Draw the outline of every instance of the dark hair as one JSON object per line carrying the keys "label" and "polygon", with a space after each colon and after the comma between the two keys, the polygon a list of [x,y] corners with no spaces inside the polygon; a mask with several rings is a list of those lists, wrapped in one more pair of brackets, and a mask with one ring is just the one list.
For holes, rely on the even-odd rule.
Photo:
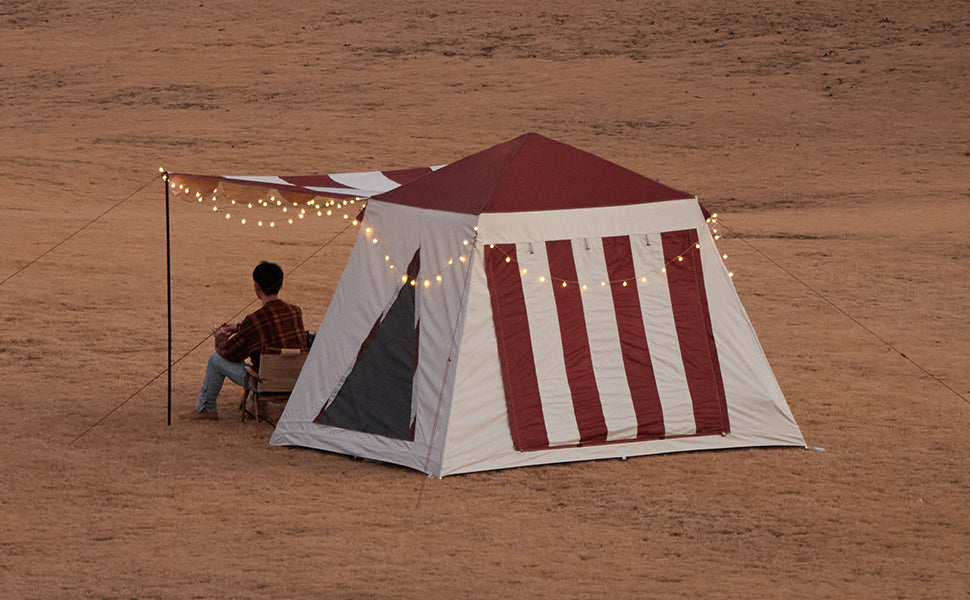
{"label": "dark hair", "polygon": [[264,294],[271,296],[278,293],[283,283],[283,272],[281,268],[273,262],[262,261],[253,269],[253,280],[257,283]]}

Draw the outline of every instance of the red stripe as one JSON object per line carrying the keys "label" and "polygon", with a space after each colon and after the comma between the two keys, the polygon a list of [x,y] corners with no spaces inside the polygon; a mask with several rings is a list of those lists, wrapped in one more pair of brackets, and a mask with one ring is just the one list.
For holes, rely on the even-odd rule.
{"label": "red stripe", "polygon": [[635,272],[631,245],[629,236],[605,237],[602,241],[611,289],[624,367],[638,424],[637,439],[655,439],[663,436],[665,432],[662,409],[647,341]]}
{"label": "red stripe", "polygon": [[605,441],[608,433],[596,383],[582,301],[571,240],[546,241],[547,253],[559,322],[567,380],[570,390],[581,443]]}
{"label": "red stripe", "polygon": [[662,233],[662,243],[674,318],[689,390],[691,395],[697,436],[729,432],[729,426],[724,388],[713,333],[699,250],[694,247],[698,240],[696,229]]}
{"label": "red stripe", "polygon": [[524,294],[514,244],[502,244],[485,248],[485,268],[494,321],[511,433],[516,450],[533,450],[547,448],[549,444],[543,417]]}

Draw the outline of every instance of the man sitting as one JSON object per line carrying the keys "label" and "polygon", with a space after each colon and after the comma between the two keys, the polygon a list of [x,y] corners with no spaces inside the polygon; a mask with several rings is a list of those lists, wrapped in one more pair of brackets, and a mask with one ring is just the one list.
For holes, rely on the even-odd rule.
{"label": "man sitting", "polygon": [[236,384],[243,385],[246,371],[245,358],[250,358],[255,369],[259,368],[259,352],[269,348],[288,348],[305,349],[307,345],[307,335],[303,322],[301,309],[297,306],[280,300],[278,294],[283,282],[283,271],[278,265],[263,261],[253,270],[254,290],[256,295],[263,303],[261,308],[247,316],[238,324],[224,324],[213,331],[216,351],[210,356],[193,418],[197,420],[217,420],[217,398],[227,377]]}

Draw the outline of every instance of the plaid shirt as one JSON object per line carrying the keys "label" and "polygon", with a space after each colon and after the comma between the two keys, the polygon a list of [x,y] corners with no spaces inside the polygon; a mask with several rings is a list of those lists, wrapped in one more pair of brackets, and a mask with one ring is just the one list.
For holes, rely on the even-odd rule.
{"label": "plaid shirt", "polygon": [[253,313],[247,316],[238,326],[236,332],[228,336],[222,344],[217,338],[217,351],[226,359],[235,362],[241,362],[248,356],[258,370],[258,354],[263,350],[271,348],[297,348],[302,349],[307,347],[307,337],[302,318],[302,311],[298,306],[279,300],[272,300]]}

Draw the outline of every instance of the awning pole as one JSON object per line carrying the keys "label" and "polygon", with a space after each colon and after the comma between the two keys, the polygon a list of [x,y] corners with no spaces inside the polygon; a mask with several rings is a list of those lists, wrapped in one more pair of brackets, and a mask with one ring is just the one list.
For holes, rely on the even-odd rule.
{"label": "awning pole", "polygon": [[168,340],[168,357],[167,370],[168,374],[167,397],[167,424],[171,427],[172,419],[172,306],[171,281],[171,244],[170,221],[170,211],[169,174],[166,170],[162,179],[165,186],[166,233],[166,256],[167,278],[167,318]]}

